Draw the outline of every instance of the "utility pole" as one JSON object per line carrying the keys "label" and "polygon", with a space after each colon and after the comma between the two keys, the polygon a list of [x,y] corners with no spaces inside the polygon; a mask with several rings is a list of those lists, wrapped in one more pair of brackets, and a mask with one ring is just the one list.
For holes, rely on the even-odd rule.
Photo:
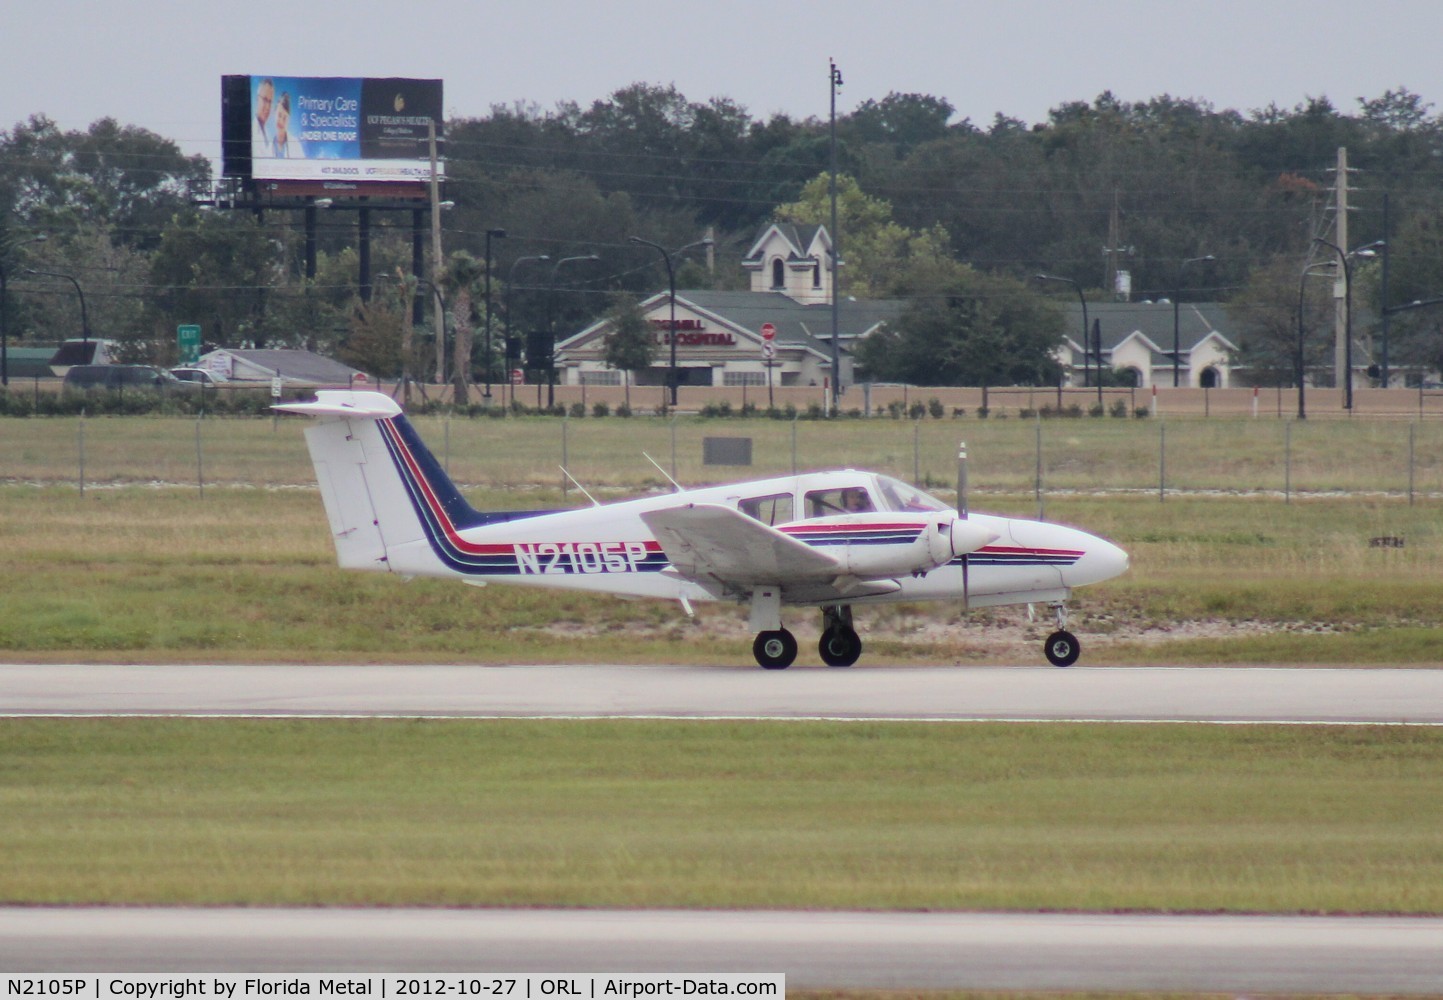
{"label": "utility pole", "polygon": [[[1349,383],[1347,365],[1350,355],[1347,342],[1349,327],[1347,303],[1348,288],[1343,269],[1345,265],[1341,264],[1332,289],[1335,305],[1335,383],[1338,389],[1347,396],[1346,387]],[[1335,245],[1345,250],[1349,246],[1348,223],[1348,171],[1346,147],[1340,147],[1337,152],[1335,198],[1336,196]]]}

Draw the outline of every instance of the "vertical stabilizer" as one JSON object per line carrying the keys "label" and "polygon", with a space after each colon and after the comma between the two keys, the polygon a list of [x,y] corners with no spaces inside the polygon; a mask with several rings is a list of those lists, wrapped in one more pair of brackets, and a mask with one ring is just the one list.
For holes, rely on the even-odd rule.
{"label": "vertical stabilizer", "polygon": [[[387,443],[387,434],[395,435],[395,424],[405,420],[398,405],[388,397],[374,392],[320,391],[316,402],[279,405],[275,409],[316,417],[318,422],[306,430],[306,438],[330,525],[340,567],[390,571],[394,552],[409,545],[414,559],[415,543],[427,537],[398,463],[401,459]],[[412,566],[406,572],[427,568]]]}

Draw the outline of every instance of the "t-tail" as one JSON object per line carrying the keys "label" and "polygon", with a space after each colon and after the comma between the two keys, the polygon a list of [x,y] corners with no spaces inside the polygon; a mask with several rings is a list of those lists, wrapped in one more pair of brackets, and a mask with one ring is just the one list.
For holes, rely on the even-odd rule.
{"label": "t-tail", "polygon": [[377,392],[321,390],[315,402],[277,405],[274,409],[318,418],[305,432],[341,567],[430,575],[449,575],[445,542],[470,527],[528,516],[533,512],[479,513],[465,500],[392,398]]}

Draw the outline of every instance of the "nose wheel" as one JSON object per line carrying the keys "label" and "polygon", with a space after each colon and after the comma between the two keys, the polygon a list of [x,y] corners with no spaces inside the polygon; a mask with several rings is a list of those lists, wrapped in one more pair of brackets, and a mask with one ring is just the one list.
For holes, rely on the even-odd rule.
{"label": "nose wheel", "polygon": [[1073,665],[1080,655],[1080,644],[1076,636],[1066,629],[1067,621],[1067,608],[1063,603],[1052,604],[1057,628],[1044,642],[1044,652],[1047,659],[1055,667],[1064,668]]}
{"label": "nose wheel", "polygon": [[1047,659],[1054,666],[1062,668],[1072,666],[1077,660],[1080,653],[1080,645],[1075,635],[1068,631],[1060,629],[1051,634],[1045,641],[1044,650]]}

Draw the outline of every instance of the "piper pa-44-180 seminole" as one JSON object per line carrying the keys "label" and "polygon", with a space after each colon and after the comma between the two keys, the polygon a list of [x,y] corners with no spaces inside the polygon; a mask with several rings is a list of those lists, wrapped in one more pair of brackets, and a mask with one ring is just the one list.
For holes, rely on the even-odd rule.
{"label": "piper pa-44-180 seminole", "polygon": [[479,512],[463,498],[393,399],[376,392],[322,390],[315,402],[278,405],[276,409],[318,418],[305,432],[341,567],[450,578],[475,584],[508,583],[677,600],[690,613],[690,601],[729,600],[749,604],[756,660],[765,669],[785,669],[797,657],[797,641],[781,623],[784,605],[821,608],[820,656],[830,666],[851,666],[863,649],[852,622],[853,604],[951,599],[969,607],[1044,603],[1054,608],[1058,628],[1045,641],[1045,655],[1057,667],[1075,663],[1080,646],[1066,626],[1066,601],[1075,587],[1114,578],[1129,566],[1126,552],[1102,538],[1059,524],[959,511],[889,476],[851,470],[801,474],[704,488],[561,511]]}

